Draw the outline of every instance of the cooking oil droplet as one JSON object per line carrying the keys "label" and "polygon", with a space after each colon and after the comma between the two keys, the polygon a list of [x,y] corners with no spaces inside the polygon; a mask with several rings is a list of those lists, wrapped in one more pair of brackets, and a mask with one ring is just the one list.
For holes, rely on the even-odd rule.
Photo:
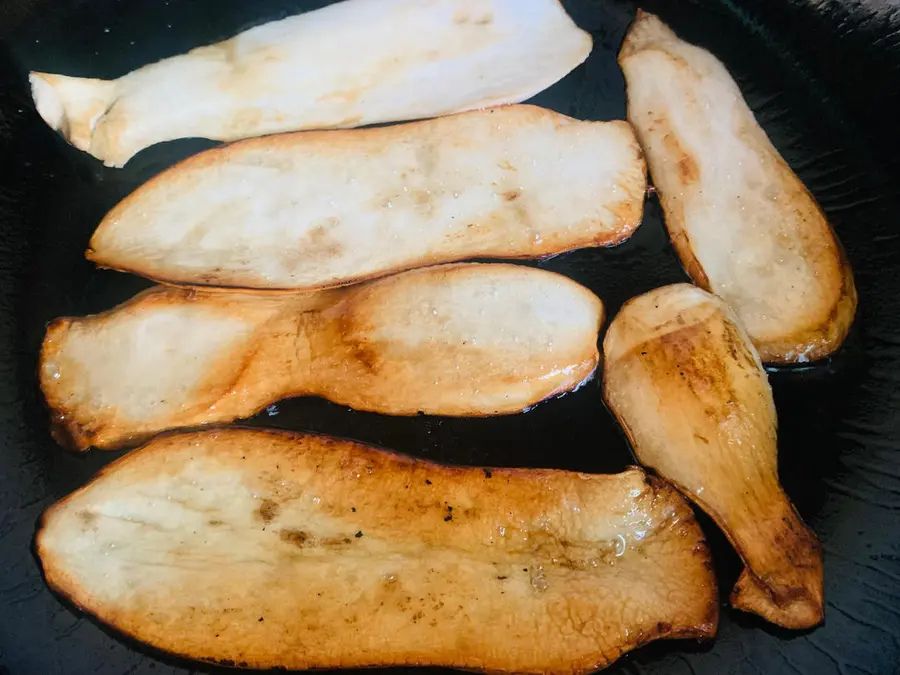
{"label": "cooking oil droplet", "polygon": [[532,587],[539,592],[547,591],[548,585],[544,572],[543,567],[539,566],[537,568],[532,570],[530,580]]}

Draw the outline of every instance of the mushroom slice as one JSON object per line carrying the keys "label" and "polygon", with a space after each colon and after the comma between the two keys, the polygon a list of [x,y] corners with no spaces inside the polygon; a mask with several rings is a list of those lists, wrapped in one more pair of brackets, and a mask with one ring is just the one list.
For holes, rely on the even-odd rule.
{"label": "mushroom slice", "polygon": [[267,289],[307,290],[342,285],[411,268],[470,258],[536,258],[584,247],[616,244],[628,238],[640,223],[646,186],[645,165],[634,133],[627,122],[582,122],[535,106],[511,106],[396,126],[360,130],[295,133],[250,140],[198,154],[155,177],[124,200],[106,216],[91,239],[88,257],[97,264],[172,283]]}
{"label": "mushroom slice", "polygon": [[618,58],[627,80],[628,116],[645,151],[673,244],[693,282],[725,299],[736,312],[764,362],[780,364],[806,362],[825,357],[840,346],[854,321],[857,299],[852,273],[837,239],[819,206],[767,137],[723,64],[707,51],[684,42],[654,15],[641,12],[627,35]]}
{"label": "mushroom slice", "polygon": [[47,330],[41,355],[40,384],[52,411],[57,438],[80,449],[121,447],[167,429],[228,421],[250,416],[282,398],[313,394],[356,409],[398,415],[482,416],[515,413],[578,387],[593,375],[599,359],[597,335],[604,318],[602,303],[591,291],[559,274],[522,266],[502,264],[459,264],[412,271],[364,285],[306,294],[247,294],[157,287],[102,315],[56,320]]}
{"label": "mushroom slice", "polygon": [[715,520],[735,547],[746,566],[730,598],[734,606],[789,628],[801,629],[817,625],[823,618],[822,560],[820,546],[813,532],[804,524],[779,484],[777,469],[776,413],[767,377],[750,339],[724,301],[694,286],[679,284],[658,289],[629,301],[612,322],[604,342],[605,373],[605,399],[627,433],[639,461],[676,485]]}
{"label": "mushroom slice", "polygon": [[706,543],[689,507],[675,489],[635,468],[616,475],[590,475],[550,470],[465,468],[420,461],[339,439],[234,428],[162,437],[108,466],[95,480],[46,511],[37,538],[37,550],[49,585],[77,606],[129,636],[178,656],[242,667],[299,669],[402,665],[441,665],[489,672],[584,673],[603,667],[633,648],[659,638],[709,638],[717,625],[717,592]]}
{"label": "mushroom slice", "polygon": [[590,35],[576,27],[557,0],[347,0],[324,8],[255,27],[221,42],[151,64],[111,81],[34,72],[30,75],[35,106],[45,121],[78,148],[112,166],[122,166],[139,150],[163,141],[193,137],[227,141],[294,130],[351,127],[436,116],[523,101],[555,83],[587,58],[593,44]]}

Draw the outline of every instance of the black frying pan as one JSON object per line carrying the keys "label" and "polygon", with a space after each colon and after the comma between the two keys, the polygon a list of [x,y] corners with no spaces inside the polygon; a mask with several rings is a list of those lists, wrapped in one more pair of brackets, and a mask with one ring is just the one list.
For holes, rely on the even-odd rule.
{"label": "black frying pan", "polygon": [[[804,635],[777,630],[753,617],[724,609],[718,638],[713,644],[657,643],[623,658],[610,672],[655,673],[830,673],[879,675],[900,672],[900,234],[895,220],[900,202],[900,86],[900,15],[889,0],[671,0],[646,4],[687,39],[706,46],[726,62],[774,143],[823,205],[847,250],[860,292],[860,312],[851,338],[836,356],[814,367],[771,372],[780,422],[781,477],[791,498],[822,539],[825,555],[826,625]],[[47,321],[59,315],[97,312],[129,297],[147,283],[133,277],[95,269],[81,256],[92,230],[109,208],[151,175],[211,143],[189,139],[142,151],[125,169],[108,169],[59,140],[34,113],[24,76],[29,69],[111,78],[149,62],[224,38],[253,25],[328,4],[324,1],[278,0],[2,0],[0,10],[0,157],[5,169],[0,180],[0,592],[0,675],[184,673],[192,667],[130,644],[70,609],[46,589],[30,547],[36,520],[45,507],[85,482],[115,454],[93,452],[82,458],[67,454],[52,443],[35,376],[36,353]],[[633,459],[594,382],[576,393],[542,405],[527,415],[485,420],[395,419],[350,411],[318,400],[290,400],[253,423],[347,436],[436,460],[487,465],[546,466],[597,472],[620,470]],[[624,117],[624,85],[614,57],[635,6],[620,0],[574,0],[564,3],[577,23],[594,34],[595,50],[587,62],[533,102],[588,120]],[[576,252],[541,264],[590,286],[614,313],[628,297],[685,278],[665,234],[656,202],[650,202],[645,223],[629,243],[614,249]],[[716,559],[722,592],[729,591],[740,568],[736,557],[710,522],[703,519]]]}

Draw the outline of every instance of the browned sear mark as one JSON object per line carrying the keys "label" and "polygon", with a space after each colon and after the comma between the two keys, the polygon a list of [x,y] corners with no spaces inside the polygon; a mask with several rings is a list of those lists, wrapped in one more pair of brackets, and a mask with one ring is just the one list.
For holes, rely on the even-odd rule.
{"label": "browned sear mark", "polygon": [[268,524],[274,520],[278,515],[279,507],[277,503],[268,499],[263,499],[258,510],[258,513],[263,522]]}
{"label": "browned sear mark", "polygon": [[470,24],[484,26],[492,24],[494,19],[493,13],[489,12],[477,16],[473,16],[464,12],[458,12],[454,17],[454,23],[458,25]]}
{"label": "browned sear mark", "polygon": [[666,119],[658,122],[665,125],[666,132],[663,138],[663,142],[670,157],[675,160],[679,179],[683,186],[687,186],[698,182],[700,178],[699,168],[694,160],[683,147]]}
{"label": "browned sear mark", "polygon": [[379,351],[378,347],[364,341],[356,341],[350,345],[350,353],[369,373],[376,374],[380,371],[383,358]]}
{"label": "browned sear mark", "polygon": [[302,530],[288,529],[284,529],[279,532],[279,538],[283,541],[299,547],[303,547],[310,538],[310,534]]}
{"label": "browned sear mark", "polygon": [[682,183],[686,185],[696,182],[699,178],[699,170],[693,159],[685,155],[679,159],[678,164],[679,173]]}
{"label": "browned sear mark", "polygon": [[352,543],[352,539],[348,537],[332,537],[320,538],[308,532],[302,530],[286,528],[279,531],[279,539],[284,542],[300,548],[309,547],[333,547],[347,545]]}

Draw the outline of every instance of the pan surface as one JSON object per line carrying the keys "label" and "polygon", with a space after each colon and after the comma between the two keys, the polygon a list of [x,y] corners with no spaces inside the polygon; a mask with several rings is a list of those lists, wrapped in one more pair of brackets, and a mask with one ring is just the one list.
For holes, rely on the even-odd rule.
{"label": "pan surface", "polygon": [[[887,0],[760,0],[742,3],[737,0],[646,3],[687,39],[708,47],[728,65],[774,143],[820,201],[846,247],[858,284],[861,310],[845,348],[823,364],[771,372],[780,422],[780,474],[789,494],[822,541],[825,555],[826,624],[806,634],[787,633],[724,607],[740,565],[724,539],[706,518],[701,520],[713,546],[723,595],[723,614],[718,638],[712,644],[658,643],[627,656],[609,670],[615,673],[795,673],[884,675],[900,671],[900,236],[898,229],[900,118],[900,16]],[[127,642],[71,609],[46,589],[30,546],[36,520],[45,507],[82,484],[118,453],[68,454],[53,444],[35,376],[37,350],[47,322],[57,316],[100,312],[148,285],[135,277],[94,269],[82,256],[94,227],[110,207],[153,174],[212,143],[196,140],[175,141],[143,151],[123,169],[111,169],[66,145],[45,126],[32,107],[25,77],[28,69],[112,78],[146,63],[227,37],[251,26],[330,3],[293,0],[91,0],[3,0],[0,9],[0,269],[0,675],[187,673],[194,665],[165,658]],[[350,411],[318,400],[293,400],[278,404],[252,423],[355,438],[430,459],[479,465],[553,467],[596,472],[618,471],[634,461],[622,434],[603,405],[597,380],[573,394],[541,405],[526,415],[481,420],[395,419]],[[636,6],[623,0],[575,0],[563,3],[578,24],[592,33],[596,47],[586,63],[532,102],[584,119],[624,118],[624,84],[614,56]],[[611,316],[626,299],[661,285],[686,279],[667,240],[656,201],[649,201],[645,221],[632,240],[615,249],[577,252],[539,263],[589,286],[604,299]],[[200,672],[232,672],[204,666]]]}

